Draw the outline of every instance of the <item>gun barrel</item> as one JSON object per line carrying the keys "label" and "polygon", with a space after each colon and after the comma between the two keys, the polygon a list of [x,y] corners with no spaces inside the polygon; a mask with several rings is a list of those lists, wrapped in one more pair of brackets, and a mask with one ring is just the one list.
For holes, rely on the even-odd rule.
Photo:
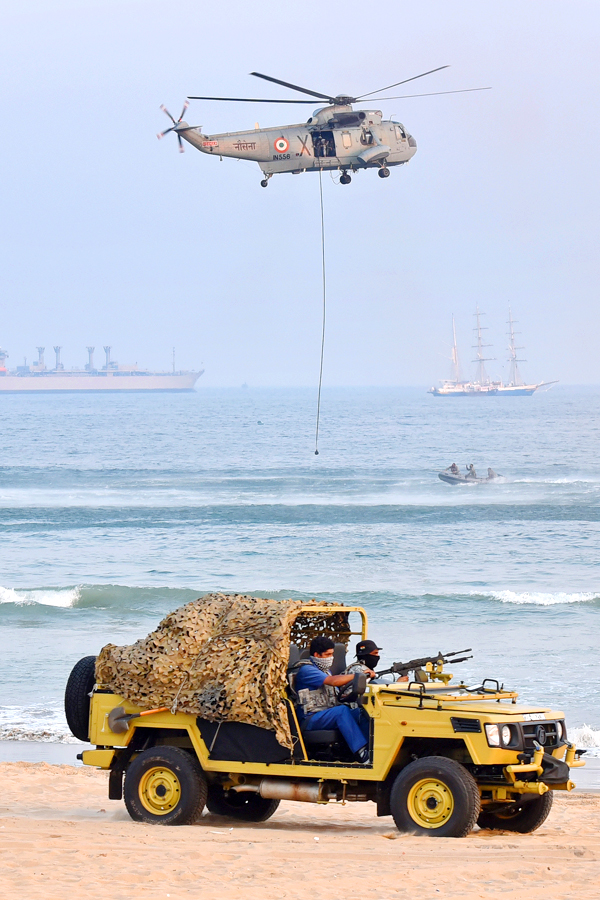
{"label": "gun barrel", "polygon": [[440,653],[436,656],[413,659],[405,663],[399,662],[394,663],[390,668],[380,671],[377,675],[383,675],[392,673],[397,674],[406,674],[410,671],[425,667],[429,663],[435,664],[440,662],[452,664],[461,662],[474,657],[471,656],[465,656],[457,658],[461,653],[470,653],[472,648],[467,648],[464,650],[456,651],[446,654]]}

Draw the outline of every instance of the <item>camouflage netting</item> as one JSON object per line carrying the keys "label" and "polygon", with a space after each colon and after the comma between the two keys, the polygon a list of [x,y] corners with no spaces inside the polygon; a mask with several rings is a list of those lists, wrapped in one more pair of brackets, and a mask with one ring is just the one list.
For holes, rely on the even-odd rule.
{"label": "camouflage netting", "polygon": [[96,679],[98,683],[144,709],[166,706],[213,721],[245,722],[274,731],[280,744],[291,749],[292,743],[285,701],[287,682],[286,676],[290,641],[304,647],[317,634],[324,634],[347,644],[350,636],[347,613],[318,614],[320,603],[314,602],[315,615],[300,612],[307,604],[292,600],[278,601],[239,595],[209,594],[169,614],[150,635],[132,645],[120,647],[110,644],[101,650],[96,663]]}

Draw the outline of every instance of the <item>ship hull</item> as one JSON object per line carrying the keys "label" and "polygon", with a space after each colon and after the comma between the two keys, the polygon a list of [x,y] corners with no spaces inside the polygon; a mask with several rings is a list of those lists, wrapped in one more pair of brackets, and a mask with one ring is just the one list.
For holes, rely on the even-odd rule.
{"label": "ship hull", "polygon": [[516,397],[517,396],[532,396],[535,392],[543,384],[531,385],[506,386],[498,383],[498,386],[489,387],[485,386],[479,388],[475,387],[471,389],[465,390],[451,388],[447,389],[443,388],[433,388],[429,391],[433,396],[440,397],[491,396]]}
{"label": "ship hull", "polygon": [[513,387],[501,387],[498,392],[498,396],[530,396],[534,394],[538,387],[538,385],[533,386]]}
{"label": "ship hull", "polygon": [[7,375],[0,377],[0,393],[47,393],[120,392],[193,392],[196,382],[204,372],[177,373],[140,373],[136,374],[112,372],[100,372],[87,374],[53,373],[34,375]]}
{"label": "ship hull", "polygon": [[434,397],[467,397],[495,396],[499,393],[497,389],[469,390],[464,391],[462,390],[446,390],[434,388],[429,391]]}

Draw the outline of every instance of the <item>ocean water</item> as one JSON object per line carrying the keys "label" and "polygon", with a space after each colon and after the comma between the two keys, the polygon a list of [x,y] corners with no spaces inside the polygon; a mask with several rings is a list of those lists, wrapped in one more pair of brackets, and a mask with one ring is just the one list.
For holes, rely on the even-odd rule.
{"label": "ocean water", "polygon": [[[1,444],[0,471],[0,739],[69,740],[61,704],[64,686],[74,662],[109,642],[128,643],[148,633],[167,612],[207,591],[219,590],[277,597],[324,598],[365,606],[372,636],[383,646],[385,661],[473,647],[473,658],[454,671],[473,683],[490,676],[521,692],[521,698],[565,711],[570,732],[594,753],[600,752],[600,679],[598,673],[600,602],[600,389],[559,387],[530,398],[433,398],[420,389],[340,389],[324,391],[319,456],[314,455],[315,390],[205,389],[182,395],[96,395],[0,396]],[[437,472],[454,461],[485,471],[488,465],[506,477],[502,484],[450,487],[437,479]]]}

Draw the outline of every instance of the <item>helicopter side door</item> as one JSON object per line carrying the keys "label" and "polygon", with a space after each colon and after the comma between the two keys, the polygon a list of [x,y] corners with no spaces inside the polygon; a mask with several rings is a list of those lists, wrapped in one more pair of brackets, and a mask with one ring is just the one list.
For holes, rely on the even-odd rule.
{"label": "helicopter side door", "polygon": [[329,130],[316,130],[311,133],[312,139],[314,156],[322,158],[327,157],[336,157],[335,139],[333,131]]}

